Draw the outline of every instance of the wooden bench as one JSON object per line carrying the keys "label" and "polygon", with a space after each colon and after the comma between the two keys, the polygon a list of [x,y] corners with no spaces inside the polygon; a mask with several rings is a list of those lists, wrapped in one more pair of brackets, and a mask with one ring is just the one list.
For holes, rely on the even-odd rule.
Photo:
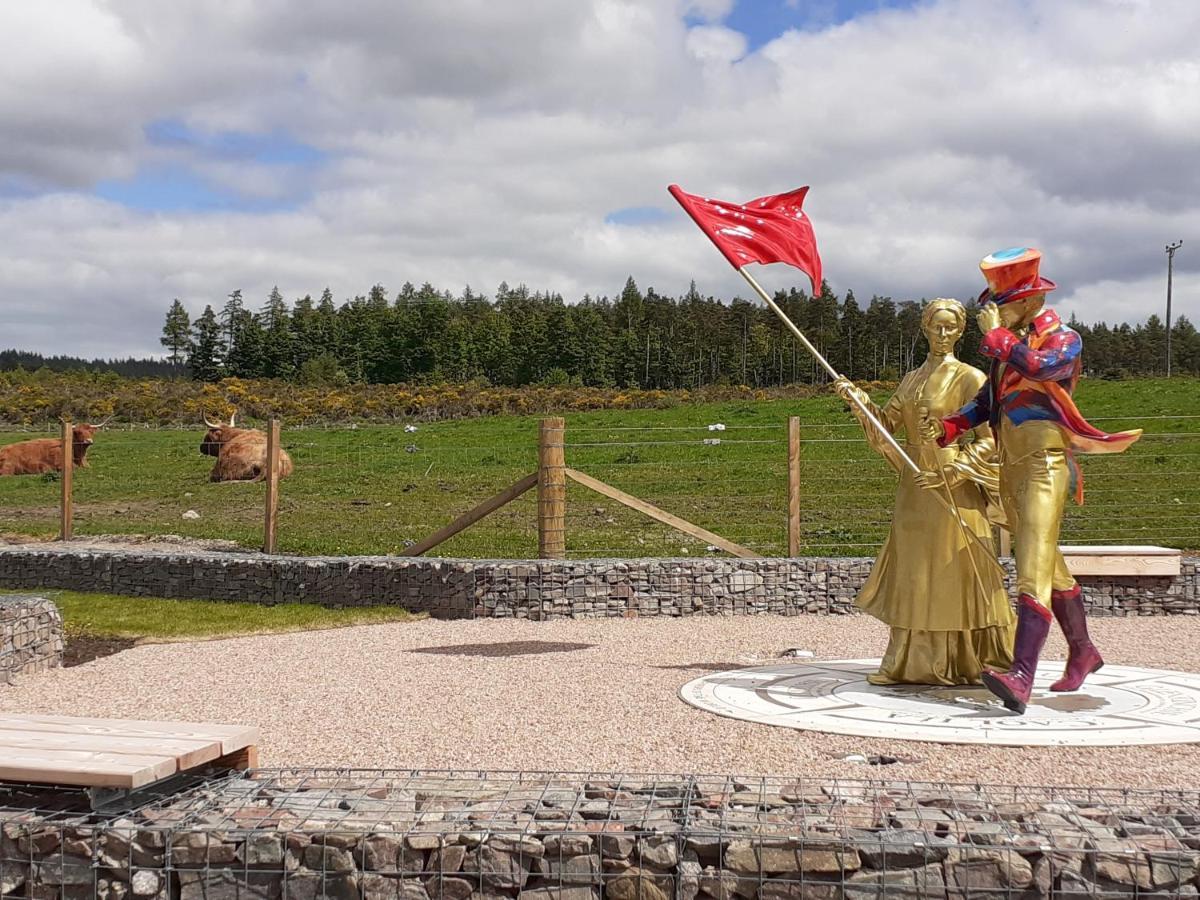
{"label": "wooden bench", "polygon": [[[1180,575],[1182,555],[1177,549],[1154,546],[1130,545],[1059,545],[1070,573],[1075,576],[1157,576],[1176,577]],[[1008,557],[1012,556],[1011,535],[1005,528],[999,528],[999,557]]]}
{"label": "wooden bench", "polygon": [[1179,576],[1181,572],[1181,550],[1154,546],[1073,546],[1067,545],[1060,547],[1069,571],[1075,576]]}
{"label": "wooden bench", "polygon": [[244,726],[42,715],[0,714],[0,780],[82,787],[105,792],[135,790],[180,773],[211,763],[237,770],[257,766],[258,728]]}

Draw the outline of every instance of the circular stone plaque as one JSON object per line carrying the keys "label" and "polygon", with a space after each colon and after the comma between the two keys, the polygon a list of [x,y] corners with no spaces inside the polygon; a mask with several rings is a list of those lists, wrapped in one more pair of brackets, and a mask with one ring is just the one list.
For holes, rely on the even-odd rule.
{"label": "circular stone plaque", "polygon": [[1072,693],[1051,693],[1047,687],[1063,673],[1062,661],[1045,661],[1039,667],[1031,701],[1023,716],[1010,712],[983,686],[870,685],[865,677],[879,668],[877,658],[774,665],[707,674],[684,685],[679,694],[686,703],[725,717],[804,730],[856,736],[945,743],[1026,746],[1111,746],[1200,742],[1200,674],[1110,665],[1089,677],[1081,689]]}

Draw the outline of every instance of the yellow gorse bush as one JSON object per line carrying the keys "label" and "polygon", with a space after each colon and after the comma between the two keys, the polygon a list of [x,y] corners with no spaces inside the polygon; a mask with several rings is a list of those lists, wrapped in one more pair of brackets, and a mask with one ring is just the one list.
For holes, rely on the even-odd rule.
{"label": "yellow gorse bush", "polygon": [[577,387],[504,387],[479,382],[440,385],[362,384],[335,387],[305,386],[283,381],[228,378],[216,384],[157,379],[130,379],[108,374],[39,372],[0,372],[0,424],[41,427],[65,416],[79,422],[111,417],[118,422],[158,425],[196,425],[206,416],[226,418],[236,410],[241,418],[260,420],[275,416],[296,424],[330,422],[389,422],[404,419],[435,420],[506,414],[536,414],[614,409],[668,408],[682,403],[804,397],[827,390],[800,385],[760,390],[744,386],[716,386],[680,391]]}

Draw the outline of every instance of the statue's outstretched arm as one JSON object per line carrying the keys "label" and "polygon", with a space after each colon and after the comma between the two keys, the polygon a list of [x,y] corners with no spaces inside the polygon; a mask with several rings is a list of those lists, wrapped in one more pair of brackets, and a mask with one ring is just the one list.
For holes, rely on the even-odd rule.
{"label": "statue's outstretched arm", "polygon": [[847,379],[842,378],[834,383],[834,388],[838,395],[848,402],[851,410],[863,428],[868,445],[883,457],[895,471],[900,472],[907,468],[904,462],[894,448],[882,435],[877,427],[870,422],[857,404],[851,400],[851,393],[882,423],[893,436],[901,429],[903,420],[902,405],[897,394],[892,396],[882,408],[874,403],[867,394]]}

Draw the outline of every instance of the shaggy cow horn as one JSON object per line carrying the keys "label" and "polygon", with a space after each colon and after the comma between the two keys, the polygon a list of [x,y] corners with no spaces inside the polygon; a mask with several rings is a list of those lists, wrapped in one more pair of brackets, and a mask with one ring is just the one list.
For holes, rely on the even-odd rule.
{"label": "shaggy cow horn", "polygon": [[211,429],[215,429],[223,427],[222,423],[214,422],[207,417],[207,415],[203,415],[203,420],[207,427]]}
{"label": "shaggy cow horn", "polygon": [[109,416],[101,422],[93,426],[94,428],[99,429],[103,428],[114,418],[115,414]]}
{"label": "shaggy cow horn", "polygon": [[231,415],[229,424],[230,428],[235,426],[235,420],[237,412],[235,408]]}

